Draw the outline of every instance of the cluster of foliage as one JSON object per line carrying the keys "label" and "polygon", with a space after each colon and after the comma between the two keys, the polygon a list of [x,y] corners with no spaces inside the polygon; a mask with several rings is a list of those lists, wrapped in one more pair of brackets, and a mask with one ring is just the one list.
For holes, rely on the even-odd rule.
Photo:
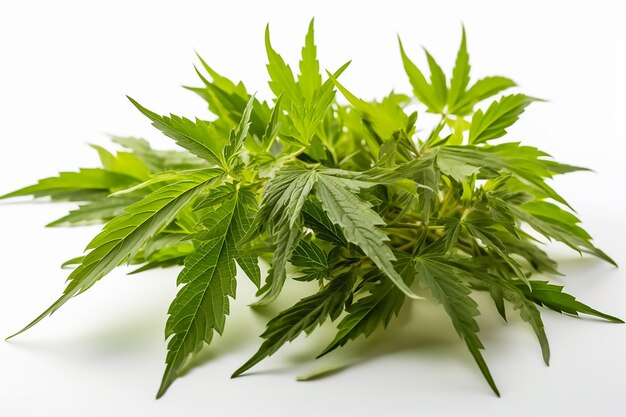
{"label": "cluster of foliage", "polygon": [[[497,142],[535,98],[518,93],[503,96],[502,92],[517,86],[510,79],[494,75],[471,83],[465,32],[449,79],[426,50],[430,75],[428,79],[400,47],[402,61],[413,90],[413,97],[393,92],[379,101],[360,100],[337,80],[349,63],[323,77],[319,69],[312,21],[305,39],[297,76],[270,44],[269,29],[265,35],[272,100],[260,101],[243,86],[217,73],[200,58],[202,87],[188,88],[207,101],[213,121],[155,114],[130,98],[131,103],[158,129],[184,149],[175,151],[153,150],[145,140],[127,137],[112,138],[124,151],[113,153],[95,145],[103,166],[62,173],[2,197],[47,197],[52,201],[79,202],[78,208],[48,226],[104,225],[102,231],[87,246],[87,253],[64,264],[74,266],[62,296],[21,331],[31,327],[125,262],[138,267],[131,274],[159,267],[183,266],[177,278],[178,292],[169,309],[165,333],[169,340],[165,371],[158,396],[163,395],[187,361],[224,328],[239,277],[247,276],[258,289],[256,305],[267,305],[278,298],[287,279],[315,283],[315,291],[269,321],[260,348],[233,376],[240,375],[303,333],[309,333],[326,320],[337,321],[337,334],[320,356],[389,324],[406,302],[428,298],[442,305],[494,393],[499,393],[481,353],[477,304],[471,296],[473,291],[487,291],[504,320],[508,303],[535,332],[546,364],[550,353],[538,306],[571,315],[588,314],[618,323],[622,320],[590,308],[548,281],[530,279],[532,273],[557,274],[557,264],[540,247],[542,236],[615,264],[606,254],[594,246],[565,200],[547,183],[553,176],[583,169],[559,163],[540,150],[514,142]],[[440,116],[435,126],[418,126],[418,113],[413,108]],[[259,267],[260,258],[272,265],[264,278]],[[336,100],[336,90],[348,101],[346,105]]]}

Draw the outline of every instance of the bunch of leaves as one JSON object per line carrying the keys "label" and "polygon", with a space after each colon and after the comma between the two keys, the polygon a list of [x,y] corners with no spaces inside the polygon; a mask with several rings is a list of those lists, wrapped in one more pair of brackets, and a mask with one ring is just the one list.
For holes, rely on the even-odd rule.
{"label": "bunch of leaves", "polygon": [[[620,319],[590,308],[545,279],[532,279],[532,273],[547,277],[558,275],[557,264],[540,246],[547,240],[559,241],[576,251],[615,263],[593,243],[568,204],[550,185],[551,177],[584,169],[556,162],[547,153],[515,141],[502,141],[510,127],[536,98],[508,91],[517,85],[507,77],[487,77],[471,82],[465,32],[450,78],[426,50],[429,78],[400,47],[400,55],[414,95],[392,93],[380,100],[367,101],[350,92],[338,79],[349,63],[329,73],[321,74],[311,21],[296,74],[272,46],[268,27],[265,36],[272,99],[263,101],[248,92],[243,83],[230,81],[199,58],[201,87],[187,87],[207,101],[212,121],[157,114],[129,98],[134,106],[182,149],[174,151],[153,150],[145,139],[115,137],[112,141],[125,149],[115,154],[95,145],[103,167],[64,172],[2,197],[32,196],[80,203],[79,207],[48,226],[104,225],[102,231],[87,246],[87,254],[64,263],[74,267],[63,295],[18,334],[39,322],[124,263],[138,266],[132,273],[163,267],[182,266],[177,278],[178,292],[170,307],[165,332],[168,341],[165,372],[157,395],[161,397],[187,363],[216,334],[222,335],[239,279],[246,277],[258,288],[256,306],[268,305],[278,299],[287,279],[316,289],[268,322],[259,351],[232,375],[240,375],[303,333],[310,333],[327,320],[336,322],[337,333],[320,356],[389,324],[406,303],[430,299],[442,306],[494,393],[499,394],[483,356],[473,291],[487,291],[503,319],[511,307],[531,326],[539,341],[545,363],[549,362],[549,348],[539,308],[546,308],[570,315],[589,314],[617,323]],[[438,115],[438,123],[418,125],[418,111]],[[263,277],[259,262],[269,262],[270,269]]]}

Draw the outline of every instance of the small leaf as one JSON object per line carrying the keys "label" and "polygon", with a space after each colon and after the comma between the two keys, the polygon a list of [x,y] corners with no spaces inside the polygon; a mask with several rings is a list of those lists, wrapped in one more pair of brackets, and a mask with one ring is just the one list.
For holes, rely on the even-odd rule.
{"label": "small leaf", "polygon": [[248,102],[237,128],[232,130],[228,141],[223,150],[224,159],[227,161],[228,165],[232,165],[232,160],[241,150],[245,139],[247,135],[250,124],[250,117],[254,102],[254,96],[252,96]]}
{"label": "small leaf", "polygon": [[309,334],[328,318],[332,320],[336,319],[342,311],[345,302],[352,289],[354,277],[352,273],[345,273],[334,278],[323,291],[303,299],[290,308],[282,312],[268,323],[267,328],[261,336],[265,340],[256,354],[237,370],[233,373],[232,377],[237,377],[251,368],[265,358],[275,353],[284,343],[293,341],[302,331]]}
{"label": "small leaf", "polygon": [[438,108],[442,109],[446,105],[447,99],[448,90],[447,83],[445,75],[443,71],[436,61],[426,49],[424,49],[428,62],[431,74],[430,77],[432,89],[437,97],[437,104]]}
{"label": "small leaf", "polygon": [[319,63],[316,56],[316,47],[314,41],[314,19],[311,19],[305,41],[305,45],[302,49],[302,57],[299,64],[300,74],[298,77],[298,83],[304,97],[308,99],[312,99],[315,92],[322,86]]}
{"label": "small leaf", "polygon": [[301,101],[302,95],[299,85],[295,81],[291,68],[287,65],[283,59],[273,48],[270,41],[269,25],[267,24],[265,34],[265,43],[268,60],[267,69],[269,75],[271,79],[269,85],[271,89],[277,97],[284,93],[284,98],[287,108],[293,102],[297,104]]}
{"label": "small leaf", "polygon": [[226,163],[223,158],[222,153],[223,149],[226,144],[226,140],[218,134],[215,128],[211,123],[198,119],[194,122],[186,118],[173,115],[168,116],[160,116],[142,106],[132,98],[127,98],[145,115],[152,121],[154,126],[161,131],[167,136],[175,140],[177,144],[198,156],[218,166],[225,167]]}
{"label": "small leaf", "polygon": [[471,86],[463,97],[450,112],[451,114],[464,115],[471,113],[473,109],[474,105],[505,90],[516,86],[515,82],[507,78],[498,76],[494,76],[490,77],[486,77],[479,80]]}
{"label": "small leaf", "polygon": [[470,65],[469,64],[469,56],[467,52],[467,46],[465,30],[463,27],[462,34],[462,38],[452,75],[448,97],[448,106],[450,109],[450,113],[454,114],[454,111],[465,95],[466,88],[469,82]]}
{"label": "small leaf", "polygon": [[562,291],[563,287],[551,284],[546,281],[540,281],[530,280],[531,291],[525,286],[517,285],[527,298],[538,304],[560,313],[565,313],[577,316],[580,313],[591,315],[616,323],[624,323],[624,321],[616,317],[603,313],[588,306],[578,301],[572,296]]}
{"label": "small leaf", "polygon": [[450,317],[455,329],[464,341],[488,383],[496,395],[500,396],[498,390],[480,350],[484,348],[477,335],[479,327],[474,318],[479,313],[476,302],[469,295],[471,290],[459,278],[455,270],[447,265],[426,257],[416,258],[415,266],[417,279],[423,287],[429,289],[433,299],[442,305]]}
{"label": "small leaf", "polygon": [[437,94],[434,89],[426,80],[423,74],[413,62],[408,57],[405,52],[400,38],[398,38],[399,45],[402,59],[405,71],[413,88],[413,91],[416,97],[431,111],[437,113],[441,111],[442,107],[438,99]]}
{"label": "small leaf", "polygon": [[473,116],[469,134],[469,144],[475,144],[481,143],[504,136],[507,128],[517,121],[519,116],[530,103],[537,100],[521,94],[519,94],[502,97],[499,101],[494,101],[484,113],[480,110]]}
{"label": "small leaf", "polygon": [[[361,335],[370,336],[381,323],[385,328],[393,318],[398,315],[406,297],[404,293],[391,281],[382,276],[381,281],[371,289],[368,295],[360,299],[347,309],[348,313],[338,325],[338,332],[335,338],[323,351],[318,358],[345,344]],[[395,266],[407,286],[411,285],[415,277],[415,271],[411,258],[406,255],[399,256],[398,260]]]}
{"label": "small leaf", "polygon": [[442,173],[451,177],[460,182],[464,180],[468,177],[476,174],[479,172],[480,168],[476,166],[470,165],[466,163],[456,161],[446,158],[446,154],[440,154],[437,159],[437,165]]}

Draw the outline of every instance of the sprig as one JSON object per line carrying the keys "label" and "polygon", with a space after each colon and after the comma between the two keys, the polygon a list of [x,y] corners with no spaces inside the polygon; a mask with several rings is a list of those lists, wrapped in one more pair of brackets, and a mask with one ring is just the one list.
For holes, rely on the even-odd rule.
{"label": "sprig", "polygon": [[[26,196],[79,203],[78,208],[47,226],[103,225],[102,231],[86,246],[87,253],[63,264],[74,267],[63,295],[16,335],[28,329],[124,263],[138,266],[131,274],[161,267],[182,266],[177,281],[179,289],[168,311],[166,369],[157,396],[163,395],[192,356],[224,331],[231,304],[236,297],[237,280],[245,274],[258,289],[256,306],[270,304],[280,297],[285,281],[318,282],[318,289],[269,321],[259,351],[232,375],[240,375],[303,333],[309,333],[326,321],[334,321],[338,331],[320,356],[388,325],[407,303],[430,299],[442,306],[494,393],[500,394],[481,352],[484,347],[479,338],[478,306],[471,296],[474,291],[488,291],[499,314],[506,320],[508,304],[536,333],[546,364],[551,354],[540,313],[542,307],[570,315],[587,314],[613,322],[623,321],[579,302],[547,279],[558,274],[558,265],[542,247],[542,239],[560,241],[579,253],[588,253],[615,265],[613,260],[594,245],[566,200],[549,185],[551,177],[585,169],[556,162],[542,151],[507,138],[507,130],[537,98],[506,91],[517,86],[508,77],[492,76],[472,82],[465,30],[453,69],[447,76],[430,52],[425,51],[429,77],[411,60],[400,40],[400,56],[413,90],[413,96],[392,93],[378,102],[357,97],[339,79],[349,62],[334,72],[321,71],[311,21],[296,74],[271,44],[269,25],[265,34],[270,89],[275,96],[264,102],[248,92],[244,84],[221,76],[200,57],[200,87],[186,87],[206,100],[214,120],[158,115],[130,97],[130,101],[156,128],[184,149],[177,151],[154,150],[144,139],[115,137],[112,141],[125,149],[115,154],[95,145],[103,166],[62,173],[0,197],[7,198]],[[422,110],[440,115],[435,126],[422,126],[417,117]],[[264,278],[260,273],[262,260],[272,265]],[[335,98],[338,90],[349,104]],[[406,110],[417,103],[417,113]]]}

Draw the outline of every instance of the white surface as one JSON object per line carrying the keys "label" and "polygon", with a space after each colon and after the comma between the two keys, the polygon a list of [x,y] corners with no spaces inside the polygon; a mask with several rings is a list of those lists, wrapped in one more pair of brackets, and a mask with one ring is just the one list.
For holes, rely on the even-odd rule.
{"label": "white surface", "polygon": [[[549,98],[551,103],[534,105],[510,133],[551,153],[561,161],[588,166],[598,172],[568,175],[555,184],[577,210],[597,243],[621,264],[626,264],[625,179],[624,171],[626,95],[626,35],[620,2],[517,2],[515,7],[499,2],[316,2],[290,2],[101,2],[35,1],[3,2],[0,6],[0,108],[3,145],[0,152],[0,194],[27,184],[41,177],[97,162],[86,142],[106,144],[105,132],[145,136],[166,144],[124,97],[127,93],[154,110],[206,117],[202,101],[178,85],[197,84],[193,70],[194,48],[219,71],[267,97],[263,35],[265,22],[271,23],[274,46],[295,65],[309,18],[315,15],[317,43],[323,67],[333,69],[351,57],[354,62],[342,78],[346,85],[362,97],[378,97],[392,89],[409,92],[396,47],[396,34],[400,33],[411,56],[423,65],[420,45],[426,46],[448,70],[458,46],[461,21],[467,28],[473,76],[506,75],[516,80],[527,94]],[[486,358],[503,396],[496,399],[439,309],[423,304],[415,305],[412,322],[394,325],[391,332],[315,363],[310,360],[332,335],[328,327],[306,340],[300,339],[254,369],[253,374],[231,381],[228,376],[256,349],[264,321],[243,308],[252,298],[251,286],[241,280],[238,303],[227,325],[226,336],[204,355],[204,364],[177,380],[162,400],[153,400],[164,366],[163,328],[169,303],[175,292],[175,271],[167,270],[129,277],[117,271],[15,341],[0,344],[0,416],[75,416],[270,415],[422,415],[521,415],[622,416],[626,405],[626,327],[587,319],[573,319],[546,312],[544,318],[553,353],[551,368],[543,366],[539,349],[528,327],[514,318],[508,327],[493,315],[490,303],[482,301],[484,315],[480,320]],[[96,229],[43,229],[45,223],[61,215],[68,206],[1,204],[0,211],[1,240],[0,335],[8,335],[25,324],[59,295],[67,272],[58,268],[61,261],[79,254]],[[622,270],[562,252],[566,289],[598,309],[626,318],[626,278]],[[332,377],[309,383],[295,383],[295,376],[351,355],[364,361]]]}

